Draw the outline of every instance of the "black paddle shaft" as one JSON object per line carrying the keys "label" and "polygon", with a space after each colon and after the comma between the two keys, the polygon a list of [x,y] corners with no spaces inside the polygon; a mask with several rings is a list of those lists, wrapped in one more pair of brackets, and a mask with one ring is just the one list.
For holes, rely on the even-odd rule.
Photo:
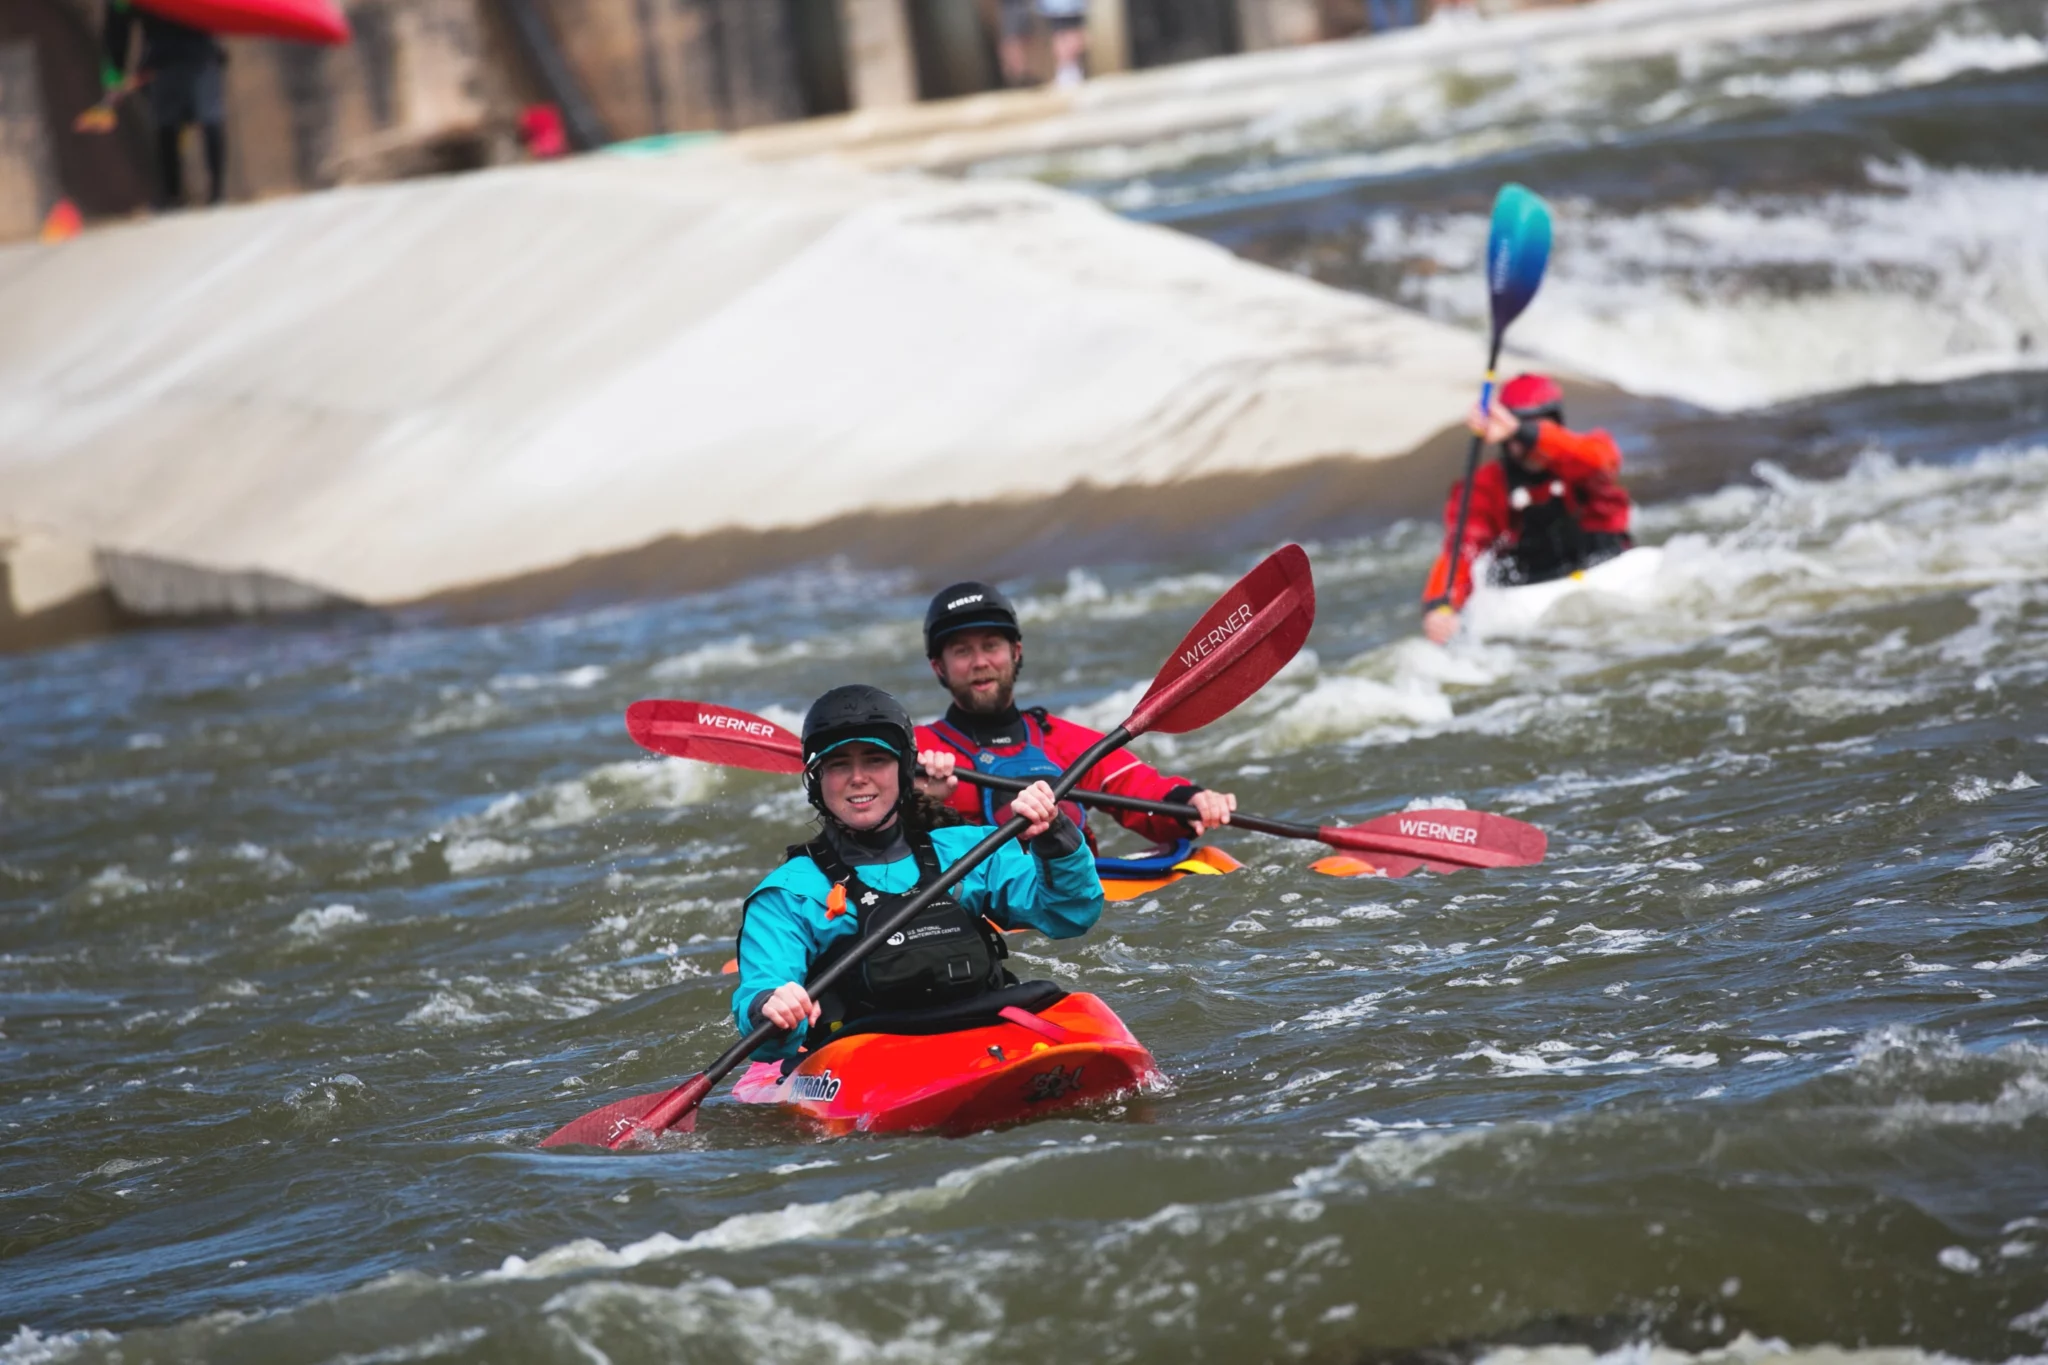
{"label": "black paddle shaft", "polygon": [[[1467,525],[1474,484],[1484,443],[1484,435],[1475,433],[1471,439],[1450,550],[1449,567],[1443,597],[1428,603],[1429,609],[1452,604],[1455,600],[1457,576],[1462,555],[1464,531]],[[1487,369],[1488,380],[1485,386],[1486,400],[1490,403],[1492,391],[1492,377],[1496,372],[1503,339],[1503,333],[1496,328],[1492,338]]]}
{"label": "black paddle shaft", "polygon": [[[1095,791],[1070,792],[1067,798],[1086,806],[1109,810],[1123,810],[1174,817],[1187,822],[1202,818],[1196,808],[1189,804],[1151,800]],[[1286,838],[1320,840],[1320,827],[1233,812],[1229,826]],[[1023,780],[987,774],[971,769],[956,770],[955,776],[970,784],[1008,792],[1022,791],[1029,784]]]}
{"label": "black paddle shaft", "polygon": [[[1023,816],[1014,816],[984,838],[932,882],[924,886],[871,931],[862,932],[854,947],[834,964],[806,982],[805,990],[814,1000],[862,962],[886,937],[904,927],[934,900],[951,890],[970,872],[1029,825]],[[1081,755],[1056,778],[1052,786],[1055,799],[1063,799],[1100,760],[1133,737],[1120,725]],[[725,1052],[707,1070],[705,1084],[707,1092],[761,1046],[787,1031],[766,1020]],[[1018,790],[1029,784],[1019,782]]]}

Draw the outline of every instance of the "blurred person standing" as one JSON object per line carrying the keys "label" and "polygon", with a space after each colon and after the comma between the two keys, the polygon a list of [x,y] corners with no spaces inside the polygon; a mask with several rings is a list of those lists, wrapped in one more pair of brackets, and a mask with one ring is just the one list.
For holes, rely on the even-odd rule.
{"label": "blurred person standing", "polygon": [[1028,40],[1030,35],[1032,0],[999,0],[999,23],[1000,27],[998,53],[1004,82],[1008,87],[1024,86],[1028,78]]}
{"label": "blurred person standing", "polygon": [[1084,79],[1083,61],[1086,43],[1087,0],[1037,0],[1039,12],[1049,26],[1055,69],[1053,84],[1058,87],[1068,88],[1080,85]]}
{"label": "blurred person standing", "polygon": [[[154,129],[159,168],[158,209],[182,208],[185,201],[180,140],[186,126],[200,127],[209,182],[206,204],[219,204],[225,196],[224,74],[227,54],[213,34],[130,6],[127,0],[107,0],[102,35],[102,83],[108,97],[102,105],[109,110],[123,92],[139,87],[145,89]],[[141,34],[139,59],[131,77],[129,67],[135,31]],[[94,131],[81,116],[81,130]]]}
{"label": "blurred person standing", "polygon": [[1087,0],[1000,0],[999,58],[1005,83],[1013,88],[1029,83],[1029,44],[1034,13],[1048,28],[1055,69],[1053,84],[1066,88],[1081,84],[1085,78],[1082,64],[1086,42]]}

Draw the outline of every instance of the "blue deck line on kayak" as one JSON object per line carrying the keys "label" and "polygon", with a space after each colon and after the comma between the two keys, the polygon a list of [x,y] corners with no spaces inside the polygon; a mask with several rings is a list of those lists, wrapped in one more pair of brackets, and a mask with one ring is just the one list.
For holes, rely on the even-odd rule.
{"label": "blue deck line on kayak", "polygon": [[1193,839],[1181,838],[1164,850],[1137,857],[1125,858],[1096,857],[1098,876],[1107,879],[1142,879],[1160,876],[1173,871],[1176,865],[1186,859],[1194,848]]}

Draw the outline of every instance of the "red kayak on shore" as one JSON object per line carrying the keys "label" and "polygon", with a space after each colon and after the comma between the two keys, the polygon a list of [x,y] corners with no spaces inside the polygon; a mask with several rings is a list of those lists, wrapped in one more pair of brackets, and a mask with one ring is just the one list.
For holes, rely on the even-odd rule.
{"label": "red kayak on shore", "polygon": [[273,38],[326,46],[341,46],[350,41],[350,26],[340,9],[329,0],[130,0],[135,8],[214,34]]}
{"label": "red kayak on shore", "polygon": [[[780,1105],[832,1133],[932,1131],[954,1136],[1037,1118],[1136,1090],[1161,1076],[1153,1057],[1102,1000],[1087,993],[1063,994],[1043,983],[1034,983],[1051,1002],[1032,1010],[1031,986],[999,993],[1027,1002],[984,1008],[981,1017],[992,1021],[942,1032],[890,1033],[888,1016],[866,1020],[805,1057],[787,1076],[778,1062],[754,1062],[734,1086],[733,1095],[744,1103]],[[912,1016],[896,1016],[897,1021],[920,1027]]]}

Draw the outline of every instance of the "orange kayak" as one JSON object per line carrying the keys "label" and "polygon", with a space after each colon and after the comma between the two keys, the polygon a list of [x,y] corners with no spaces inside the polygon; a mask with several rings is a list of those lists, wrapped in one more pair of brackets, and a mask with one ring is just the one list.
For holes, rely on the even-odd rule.
{"label": "orange kayak", "polygon": [[1132,900],[1163,888],[1189,876],[1215,875],[1238,871],[1243,864],[1221,849],[1204,846],[1193,849],[1187,857],[1158,873],[1140,877],[1105,875],[1102,880],[1105,899],[1112,902]]}
{"label": "orange kayak", "polygon": [[1075,992],[1036,1012],[1015,1006],[1004,1007],[997,1023],[920,1036],[868,1030],[842,1037],[809,1054],[786,1078],[779,1062],[755,1062],[734,1086],[733,1095],[742,1102],[781,1105],[832,1133],[931,1131],[956,1136],[1067,1110],[1134,1090],[1160,1076],[1155,1060],[1104,1002],[1090,994]]}

